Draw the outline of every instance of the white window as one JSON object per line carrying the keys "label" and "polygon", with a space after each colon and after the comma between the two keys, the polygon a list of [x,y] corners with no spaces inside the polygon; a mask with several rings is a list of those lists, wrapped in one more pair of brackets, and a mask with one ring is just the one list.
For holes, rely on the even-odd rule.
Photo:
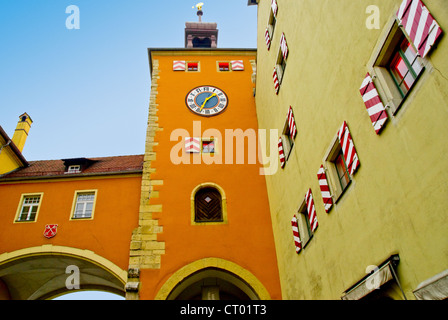
{"label": "white window", "polygon": [[29,222],[36,221],[39,208],[41,202],[42,194],[36,194],[34,195],[22,195],[22,198],[20,204],[20,209],[17,216],[16,221],[19,222]]}
{"label": "white window", "polygon": [[81,171],[81,166],[79,165],[70,165],[68,168],[67,173],[80,173]]}
{"label": "white window", "polygon": [[89,219],[93,217],[94,208],[95,204],[95,200],[96,192],[94,191],[90,191],[88,192],[76,192],[75,198],[75,202],[73,214],[73,219]]}

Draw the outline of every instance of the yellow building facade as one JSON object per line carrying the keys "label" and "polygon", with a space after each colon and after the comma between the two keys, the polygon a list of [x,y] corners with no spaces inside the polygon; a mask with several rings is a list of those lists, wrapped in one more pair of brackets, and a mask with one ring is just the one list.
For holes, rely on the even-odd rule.
{"label": "yellow building facade", "polygon": [[266,177],[282,290],[283,299],[374,299],[379,298],[408,299],[447,298],[448,246],[446,208],[448,204],[447,144],[448,66],[448,43],[443,32],[448,30],[448,8],[445,0],[430,0],[320,1],[258,0],[258,39],[256,103],[259,128],[278,130],[279,161],[282,167],[274,174]]}

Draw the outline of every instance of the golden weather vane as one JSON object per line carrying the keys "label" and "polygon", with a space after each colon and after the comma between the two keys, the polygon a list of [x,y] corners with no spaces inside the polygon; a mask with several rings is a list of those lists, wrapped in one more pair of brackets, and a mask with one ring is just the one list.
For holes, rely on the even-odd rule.
{"label": "golden weather vane", "polygon": [[196,6],[191,7],[194,8],[196,7],[198,11],[197,10],[197,14],[199,18],[199,22],[202,22],[202,17],[203,13],[202,8],[204,4],[205,3],[199,2],[201,3],[196,4]]}
{"label": "golden weather vane", "polygon": [[205,4],[201,2],[201,3],[196,4],[196,6],[191,7],[194,8],[196,7],[198,10],[198,11],[202,11],[202,6]]}

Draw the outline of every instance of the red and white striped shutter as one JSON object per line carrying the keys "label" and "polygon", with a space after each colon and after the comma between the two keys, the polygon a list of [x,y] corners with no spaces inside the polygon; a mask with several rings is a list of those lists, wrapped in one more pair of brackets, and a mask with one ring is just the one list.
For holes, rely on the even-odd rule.
{"label": "red and white striped shutter", "polygon": [[200,153],[201,150],[200,145],[200,138],[186,137],[185,140],[185,152],[188,153]]}
{"label": "red and white striped shutter", "polygon": [[233,60],[232,62],[231,60],[232,70],[235,71],[243,71],[244,69],[244,65],[243,60]]}
{"label": "red and white striped shutter", "polygon": [[269,32],[268,28],[266,28],[265,35],[265,40],[267,47],[268,51],[270,49],[271,41]]}
{"label": "red and white striped shutter", "polygon": [[351,175],[355,172],[359,165],[359,161],[353,141],[351,136],[346,122],[344,121],[338,133],[339,142],[341,146],[349,174]]}
{"label": "red and white striped shutter", "polygon": [[286,40],[286,38],[284,33],[282,33],[281,40],[280,39],[280,44],[282,55],[284,60],[286,60],[289,52],[288,46]]}
{"label": "red and white striped shutter", "polygon": [[442,33],[442,30],[436,20],[435,20],[421,0],[403,0],[403,1],[397,13],[397,17],[404,28],[409,37],[412,41],[418,52],[421,57],[425,57]]}
{"label": "red and white striped shutter", "polygon": [[375,86],[369,73],[365,77],[360,88],[360,92],[361,94],[374,129],[377,134],[378,134],[387,120],[388,116],[384,106],[382,102]]}
{"label": "red and white striped shutter", "polygon": [[290,135],[292,139],[294,139],[296,135],[297,131],[296,125],[293,112],[291,105],[290,107],[288,113],[287,119],[290,132]]}
{"label": "red and white striped shutter", "polygon": [[291,221],[291,223],[293,234],[294,242],[296,250],[296,253],[298,253],[301,251],[302,247],[301,241],[298,228],[298,222],[296,216],[294,215]]}
{"label": "red and white striped shutter", "polygon": [[284,153],[283,146],[282,138],[280,137],[279,139],[278,146],[280,162],[281,167],[282,169],[285,165],[285,157]]}
{"label": "red and white striped shutter", "polygon": [[317,229],[318,225],[317,217],[313,198],[311,189],[309,189],[306,194],[305,197],[308,215],[311,231],[313,232]]}
{"label": "red and white striped shutter", "polygon": [[276,18],[278,10],[277,0],[272,0],[271,2],[271,6],[273,13]]}
{"label": "red and white striped shutter", "polygon": [[184,61],[173,61],[173,71],[185,71],[186,67],[186,62]]}
{"label": "red and white striped shutter", "polygon": [[320,168],[318,171],[317,175],[323,200],[324,204],[325,211],[328,213],[333,205],[333,201],[330,192],[328,181],[326,176],[325,169],[323,165],[322,164]]}
{"label": "red and white striped shutter", "polygon": [[278,94],[280,85],[279,82],[277,71],[277,69],[278,68],[274,67],[273,75],[274,87],[276,94]]}

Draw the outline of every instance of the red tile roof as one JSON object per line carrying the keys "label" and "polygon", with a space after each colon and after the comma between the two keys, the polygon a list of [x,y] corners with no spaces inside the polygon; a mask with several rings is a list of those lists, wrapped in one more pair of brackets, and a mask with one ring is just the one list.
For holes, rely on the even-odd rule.
{"label": "red tile roof", "polygon": [[120,173],[141,172],[143,168],[143,155],[132,155],[128,156],[119,156],[95,158],[88,158],[89,165],[79,173],[67,173],[67,168],[63,160],[53,160],[33,161],[29,161],[29,166],[5,175],[0,178],[3,179],[7,179],[30,178],[34,177],[77,176],[89,175],[106,174]]}

